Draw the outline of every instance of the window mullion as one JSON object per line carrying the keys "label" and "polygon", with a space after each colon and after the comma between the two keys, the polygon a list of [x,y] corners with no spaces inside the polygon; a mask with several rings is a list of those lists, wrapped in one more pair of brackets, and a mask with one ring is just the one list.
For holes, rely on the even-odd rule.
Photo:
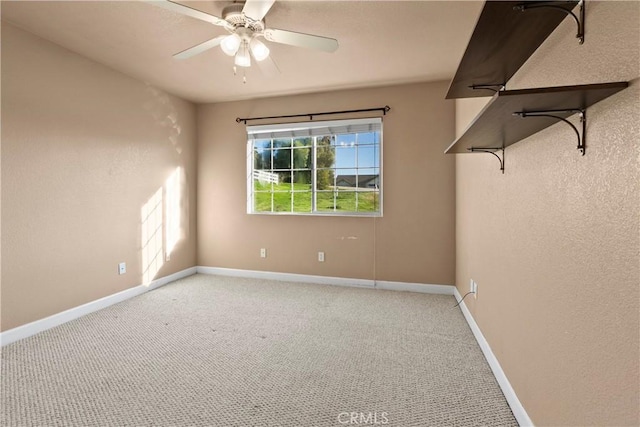
{"label": "window mullion", "polygon": [[290,181],[289,185],[290,189],[289,188],[290,194],[290,212],[294,212],[294,202],[293,183],[294,153],[294,141],[292,137],[290,144],[290,167],[289,171],[290,175],[289,179]]}
{"label": "window mullion", "polygon": [[338,193],[337,182],[338,170],[337,161],[338,153],[337,149],[338,145],[337,142],[338,134],[333,134],[331,140],[331,141],[335,141],[334,157],[333,176],[333,213],[337,212],[337,205]]}
{"label": "window mullion", "polygon": [[312,195],[312,212],[316,214],[317,208],[317,193],[316,189],[317,181],[317,152],[316,154],[317,146],[317,136],[314,136],[312,140],[312,152],[311,173],[311,177],[312,185],[311,189]]}
{"label": "window mullion", "polygon": [[[274,141],[275,140],[271,139],[270,146],[270,172],[274,174]],[[270,195],[270,199],[271,205],[270,212],[274,213],[274,183],[270,181],[270,189],[271,187]]]}
{"label": "window mullion", "polygon": [[358,210],[359,196],[359,169],[358,158],[359,142],[358,133],[356,133],[355,136],[355,170],[356,178],[355,183],[356,181],[355,196],[355,207],[356,213],[359,209]]}

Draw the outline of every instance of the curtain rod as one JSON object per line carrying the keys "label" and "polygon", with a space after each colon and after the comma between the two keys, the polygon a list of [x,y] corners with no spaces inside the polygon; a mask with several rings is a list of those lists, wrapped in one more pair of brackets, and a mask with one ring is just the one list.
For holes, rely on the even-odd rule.
{"label": "curtain rod", "polygon": [[236,118],[236,122],[239,123],[244,122],[245,126],[248,121],[270,119],[294,118],[299,117],[309,117],[309,120],[313,120],[313,116],[335,115],[340,114],[357,113],[364,112],[381,111],[384,115],[392,109],[387,105],[383,107],[364,109],[350,110],[340,111],[326,112],[316,113],[298,114],[290,115],[274,116],[264,117],[242,118]]}

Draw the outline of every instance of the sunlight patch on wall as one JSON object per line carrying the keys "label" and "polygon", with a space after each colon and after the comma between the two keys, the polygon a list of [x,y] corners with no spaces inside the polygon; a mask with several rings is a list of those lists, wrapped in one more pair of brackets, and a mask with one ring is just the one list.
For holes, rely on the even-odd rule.
{"label": "sunlight patch on wall", "polygon": [[182,192],[184,177],[183,169],[178,166],[165,182],[165,212],[166,218],[165,225],[166,247],[166,259],[168,260],[177,243],[184,235],[181,225],[182,220],[181,216],[182,210]]}
{"label": "sunlight patch on wall", "polygon": [[143,206],[141,210],[141,218],[142,222],[141,231],[142,253],[142,270],[143,285],[147,286],[154,278],[164,263],[163,256],[163,189],[161,186],[154,194]]}
{"label": "sunlight patch on wall", "polygon": [[142,281],[144,285],[149,285],[156,277],[165,262],[170,260],[171,255],[180,241],[186,237],[187,231],[184,223],[188,215],[183,212],[186,203],[184,191],[186,184],[186,177],[183,167],[176,167],[166,180],[163,187],[159,188],[147,202],[141,207],[141,237],[142,259]]}

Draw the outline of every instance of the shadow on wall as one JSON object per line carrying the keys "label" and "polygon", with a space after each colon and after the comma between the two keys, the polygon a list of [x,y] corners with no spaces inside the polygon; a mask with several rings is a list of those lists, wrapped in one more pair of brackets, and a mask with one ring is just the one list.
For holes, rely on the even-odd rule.
{"label": "shadow on wall", "polygon": [[142,273],[143,285],[148,286],[155,277],[160,269],[170,257],[178,242],[186,237],[186,229],[181,226],[182,220],[182,208],[184,204],[183,189],[186,183],[183,167],[177,167],[166,180],[164,186],[158,189],[141,208],[141,239]]}

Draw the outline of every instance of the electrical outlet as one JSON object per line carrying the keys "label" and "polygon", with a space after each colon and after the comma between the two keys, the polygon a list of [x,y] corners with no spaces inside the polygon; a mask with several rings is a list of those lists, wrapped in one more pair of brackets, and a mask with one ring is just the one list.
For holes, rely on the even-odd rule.
{"label": "electrical outlet", "polygon": [[472,279],[470,279],[470,288],[469,292],[474,294],[474,299],[477,299],[478,288],[478,284]]}
{"label": "electrical outlet", "polygon": [[124,262],[120,262],[118,266],[118,274],[121,275],[126,273],[126,263]]}
{"label": "electrical outlet", "polygon": [[324,262],[325,260],[325,253],[321,251],[319,252],[318,253],[318,261],[320,262]]}
{"label": "electrical outlet", "polygon": [[260,257],[262,258],[266,258],[267,255],[266,248],[261,248],[260,251]]}

